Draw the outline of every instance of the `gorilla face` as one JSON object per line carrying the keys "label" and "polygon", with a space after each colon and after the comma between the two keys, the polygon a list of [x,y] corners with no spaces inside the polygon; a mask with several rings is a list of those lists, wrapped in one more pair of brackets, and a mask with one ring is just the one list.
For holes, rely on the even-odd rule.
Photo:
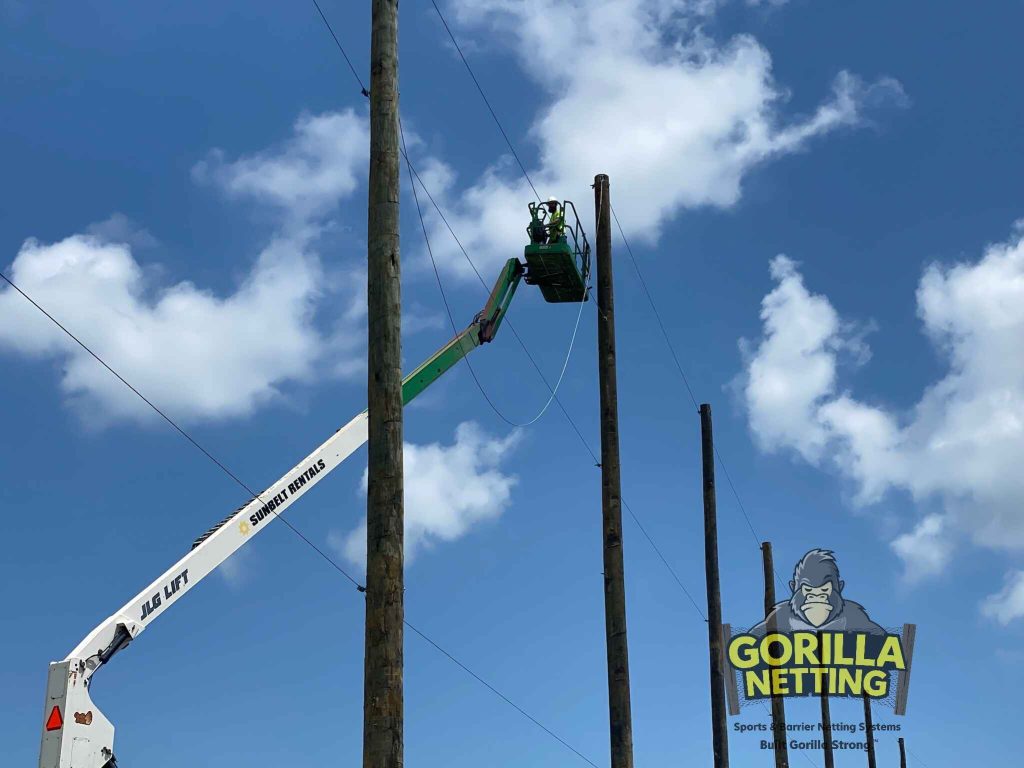
{"label": "gorilla face", "polygon": [[790,608],[795,615],[803,618],[811,626],[820,627],[842,614],[844,607],[842,595],[844,583],[839,577],[839,571],[831,551],[816,549],[808,552],[796,566],[793,579],[789,584],[792,594],[790,601]]}
{"label": "gorilla face", "polygon": [[808,623],[816,627],[820,626],[826,622],[837,606],[833,604],[833,585],[831,580],[827,580],[823,585],[816,587],[805,584],[801,585],[799,595],[802,600],[799,609]]}

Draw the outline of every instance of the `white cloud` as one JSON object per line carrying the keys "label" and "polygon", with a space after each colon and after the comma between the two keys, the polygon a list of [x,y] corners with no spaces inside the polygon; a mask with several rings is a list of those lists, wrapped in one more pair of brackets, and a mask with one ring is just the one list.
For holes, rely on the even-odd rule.
{"label": "white cloud", "polygon": [[155,237],[144,228],[139,226],[122,213],[116,212],[105,220],[91,224],[86,227],[85,233],[105,242],[126,244],[139,249],[155,247],[158,243]]}
{"label": "white cloud", "polygon": [[[590,183],[596,173],[609,173],[617,211],[636,239],[655,240],[662,224],[681,209],[702,206],[730,207],[739,199],[743,177],[763,161],[802,149],[814,138],[860,121],[863,104],[885,94],[900,96],[899,84],[887,79],[868,87],[845,71],[836,77],[831,96],[809,116],[786,122],[778,115],[787,95],[773,80],[769,54],[749,35],[718,43],[704,36],[697,25],[716,3],[669,0],[454,0],[452,6],[463,30],[481,31],[518,52],[523,69],[548,99],[529,129],[536,151],[524,143],[519,148],[522,158],[540,157],[530,172],[540,195],[575,198],[586,223],[590,221]],[[508,256],[504,243],[525,241],[525,206],[533,194],[512,163],[498,163],[458,194],[445,196],[451,222],[471,254],[496,266]],[[473,277],[459,250],[438,226],[436,253],[450,274]]]}
{"label": "white cloud", "polygon": [[350,109],[340,113],[302,114],[295,122],[292,136],[279,146],[228,162],[222,150],[213,150],[207,159],[196,164],[192,170],[193,178],[201,183],[214,182],[233,197],[256,200],[278,206],[300,221],[305,221],[328,212],[343,198],[353,193],[366,174],[369,143],[367,119]]}
{"label": "white cloud", "polygon": [[944,571],[952,555],[952,547],[946,519],[940,515],[932,514],[923,518],[912,531],[900,535],[891,542],[891,547],[904,562],[905,570],[904,578],[911,584],[939,574]]}
{"label": "white cloud", "polygon": [[907,491],[916,501],[938,500],[944,513],[925,517],[912,532],[899,537],[892,546],[906,561],[909,573],[924,571],[924,575],[940,571],[948,560],[956,533],[967,533],[976,543],[998,549],[1024,549],[1024,383],[1024,234],[1017,232],[1008,242],[990,246],[978,261],[947,267],[932,265],[925,271],[917,291],[918,312],[926,333],[948,362],[948,373],[926,389],[912,410],[901,412],[862,401],[840,387],[837,372],[838,354],[852,342],[827,298],[808,293],[792,261],[776,259],[771,265],[777,285],[763,303],[764,335],[752,353],[749,343],[743,391],[752,429],[760,444],[768,450],[793,449],[810,463],[831,463],[856,484],[858,503],[877,503],[891,490]]}
{"label": "white cloud", "polygon": [[1007,575],[1006,583],[1001,591],[985,598],[981,605],[981,614],[992,619],[1005,626],[1015,619],[1024,618],[1024,571],[1016,571]]}
{"label": "white cloud", "polygon": [[[438,542],[452,541],[461,537],[474,525],[497,518],[509,505],[516,478],[501,471],[500,464],[516,448],[520,433],[514,432],[504,438],[493,438],[482,432],[474,422],[464,422],[457,427],[453,445],[404,443],[405,499],[405,555],[407,563],[412,561],[419,551],[430,548]],[[331,533],[329,544],[349,561],[366,567],[366,517],[349,534]],[[365,495],[368,475],[364,473],[362,487]]]}
{"label": "white cloud", "polygon": [[[221,153],[197,167],[196,176],[221,184],[229,195],[247,196],[276,205],[286,213],[280,227],[256,257],[250,272],[234,290],[223,296],[187,281],[159,286],[133,255],[133,247],[152,246],[154,238],[120,214],[55,243],[26,239],[8,272],[10,278],[170,416],[188,421],[241,417],[280,395],[286,383],[307,381],[328,355],[337,374],[359,371],[364,317],[359,307],[363,278],[357,269],[344,276],[325,275],[315,248],[325,225],[321,218],[356,187],[356,174],[365,162],[367,123],[350,112],[299,118],[293,136],[280,147],[229,163]],[[12,289],[0,290],[0,349],[60,363],[62,389],[70,403],[86,421],[98,425],[124,419],[139,420],[154,417],[143,403]],[[350,303],[325,334],[313,320],[318,302],[328,292]]]}
{"label": "white cloud", "polygon": [[[766,333],[756,355],[749,356],[746,394],[753,431],[763,448],[770,450],[783,446],[793,446],[809,461],[817,460],[826,444],[828,436],[826,428],[817,417],[817,407],[821,398],[833,390],[836,376],[835,340],[840,329],[839,317],[826,298],[808,293],[794,262],[781,255],[771,261],[771,273],[778,286],[763,299],[761,315]],[[799,370],[800,376],[793,376],[793,370]]]}
{"label": "white cloud", "polygon": [[[127,247],[80,234],[49,245],[30,240],[23,245],[11,269],[12,279],[130,382],[173,416],[188,420],[242,416],[278,394],[281,383],[309,378],[318,349],[319,337],[310,323],[320,275],[317,260],[291,242],[274,242],[261,253],[252,272],[233,294],[222,299],[185,281],[168,287],[149,298],[140,267]],[[91,421],[146,418],[149,409],[108,372],[10,288],[0,294],[0,346],[30,356],[60,360],[62,368],[61,388],[82,416]]]}

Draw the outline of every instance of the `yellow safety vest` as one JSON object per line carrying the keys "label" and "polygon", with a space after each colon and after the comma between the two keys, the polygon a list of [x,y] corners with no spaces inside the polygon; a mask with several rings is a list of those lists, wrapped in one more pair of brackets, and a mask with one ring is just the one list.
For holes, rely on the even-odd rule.
{"label": "yellow safety vest", "polygon": [[558,207],[555,211],[551,213],[548,224],[549,228],[549,235],[551,239],[559,239],[564,233],[564,209]]}

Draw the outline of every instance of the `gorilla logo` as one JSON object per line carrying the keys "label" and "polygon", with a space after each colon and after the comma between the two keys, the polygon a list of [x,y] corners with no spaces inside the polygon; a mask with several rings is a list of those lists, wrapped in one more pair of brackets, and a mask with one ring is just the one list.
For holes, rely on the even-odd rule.
{"label": "gorilla logo", "polygon": [[877,635],[886,635],[885,630],[870,619],[864,608],[856,602],[844,599],[842,594],[845,584],[839,577],[839,571],[832,550],[814,549],[805,554],[795,567],[793,579],[789,584],[792,594],[789,600],[778,603],[771,611],[766,619],[751,629],[751,635],[763,636],[769,632],[813,632],[817,631],[850,632],[865,632]]}

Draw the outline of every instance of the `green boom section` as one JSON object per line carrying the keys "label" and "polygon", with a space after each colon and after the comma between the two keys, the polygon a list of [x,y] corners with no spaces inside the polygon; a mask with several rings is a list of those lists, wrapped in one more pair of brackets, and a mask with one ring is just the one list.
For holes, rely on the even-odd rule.
{"label": "green boom section", "polygon": [[403,402],[405,406],[448,370],[480,344],[478,327],[474,324],[458,335],[405,378],[402,386]]}
{"label": "green boom section", "polygon": [[512,258],[507,261],[489,297],[486,305],[469,326],[403,379],[403,405],[409,403],[471,351],[482,344],[492,341],[503,320],[523,274],[524,268],[517,258]]}

